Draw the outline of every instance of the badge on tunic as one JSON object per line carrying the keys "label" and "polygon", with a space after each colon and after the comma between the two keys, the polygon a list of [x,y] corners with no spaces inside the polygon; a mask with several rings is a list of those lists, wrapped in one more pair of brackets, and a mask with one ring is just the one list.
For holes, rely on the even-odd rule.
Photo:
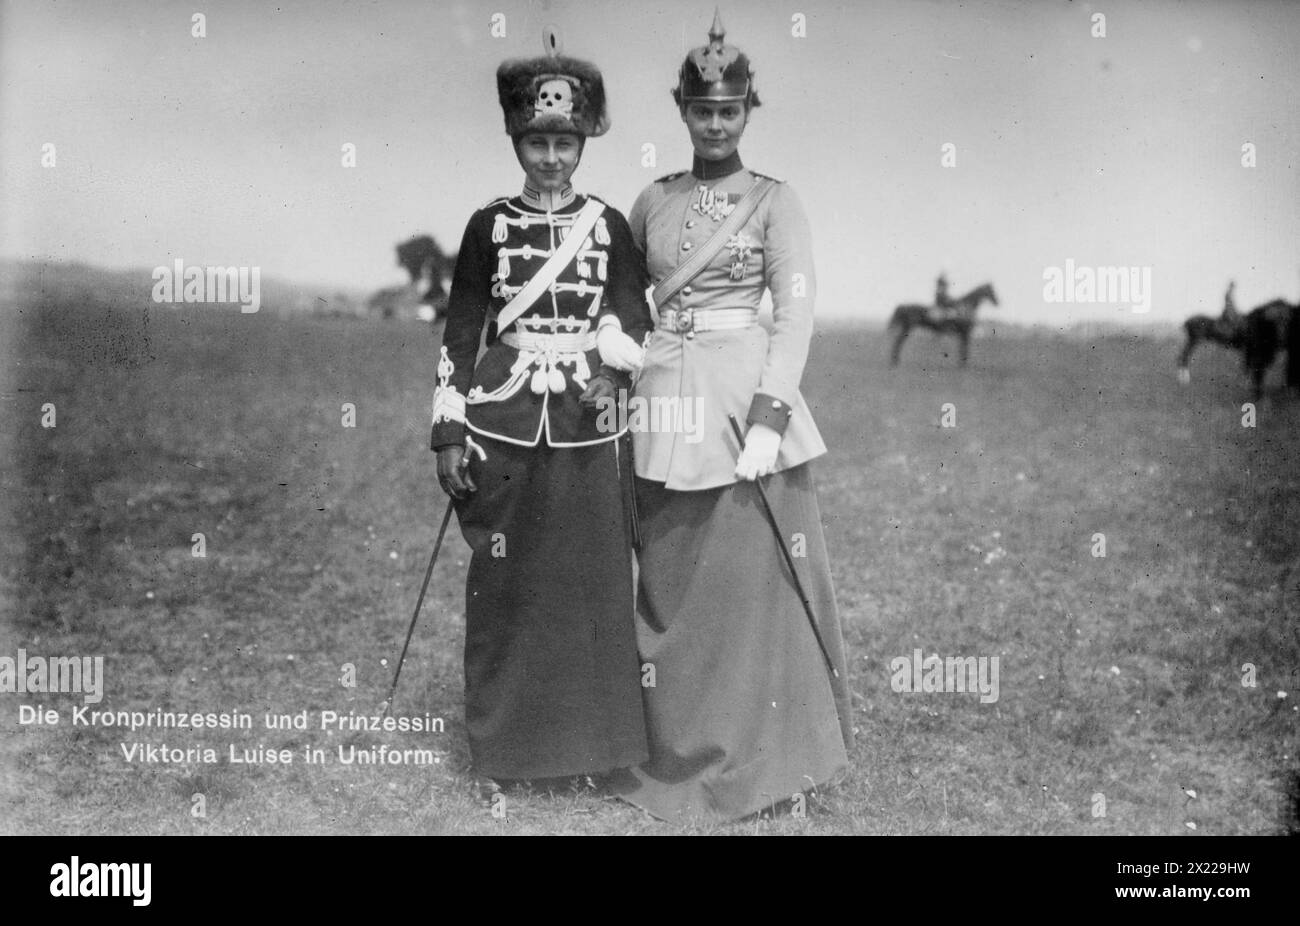
{"label": "badge on tunic", "polygon": [[730,269],[730,279],[738,281],[742,279],[745,273],[747,262],[752,253],[755,243],[742,232],[728,237],[727,246],[732,258]]}
{"label": "badge on tunic", "polygon": [[717,192],[702,185],[699,188],[699,199],[690,207],[700,214],[708,217],[717,222],[731,213],[737,204],[729,201],[729,195],[725,192]]}

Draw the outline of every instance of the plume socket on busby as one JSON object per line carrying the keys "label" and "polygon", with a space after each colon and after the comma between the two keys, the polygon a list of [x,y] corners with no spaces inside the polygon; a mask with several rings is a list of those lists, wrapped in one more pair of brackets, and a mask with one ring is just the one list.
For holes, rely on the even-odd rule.
{"label": "plume socket on busby", "polygon": [[604,87],[600,71],[589,62],[561,55],[557,34],[549,27],[544,35],[545,57],[507,60],[500,65],[497,72],[498,95],[504,114],[507,133],[514,138],[530,132],[566,132],[592,137],[604,134],[609,128]]}
{"label": "plume socket on busby", "polygon": [[709,42],[689,52],[679,70],[678,85],[673,90],[674,99],[680,107],[692,101],[726,102],[743,101],[751,108],[761,105],[753,85],[753,72],[748,58],[737,46],[725,44],[725,30],[717,10],[708,34]]}

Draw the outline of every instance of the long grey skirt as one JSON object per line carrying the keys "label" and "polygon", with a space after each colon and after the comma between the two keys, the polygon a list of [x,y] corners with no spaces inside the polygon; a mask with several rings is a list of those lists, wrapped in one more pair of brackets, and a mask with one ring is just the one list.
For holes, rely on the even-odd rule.
{"label": "long grey skirt", "polygon": [[839,679],[832,681],[752,482],[742,482],[716,489],[685,492],[666,490],[661,483],[637,479],[643,533],[636,621],[651,760],[622,777],[615,788],[623,798],[662,819],[676,821],[691,817],[739,819],[835,779],[848,768],[847,749],[852,743],[851,705],[842,639],[815,490],[808,463],[766,478],[764,485],[791,550]]}

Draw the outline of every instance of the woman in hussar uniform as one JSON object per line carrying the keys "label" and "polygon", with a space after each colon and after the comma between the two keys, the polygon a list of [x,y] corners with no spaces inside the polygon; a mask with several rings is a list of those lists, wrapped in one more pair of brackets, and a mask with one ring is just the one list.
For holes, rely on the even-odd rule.
{"label": "woman in hussar uniform", "polygon": [[[472,550],[466,592],[465,719],[473,765],[480,782],[592,775],[640,762],[647,756],[633,620],[632,567],[615,444],[621,433],[599,427],[599,399],[613,400],[626,375],[610,367],[640,358],[639,340],[650,328],[641,263],[623,215],[592,197],[577,195],[569,182],[587,139],[608,129],[601,74],[589,63],[560,55],[551,34],[546,58],[505,61],[497,71],[498,95],[525,180],[521,194],[494,199],[471,216],[459,249],[438,366],[431,440],[443,489],[453,497],[463,535]],[[477,356],[486,325],[487,352]]]}
{"label": "woman in hussar uniform", "polygon": [[[643,690],[652,757],[618,785],[623,798],[670,821],[693,815],[741,818],[832,780],[845,770],[852,731],[843,647],[810,462],[826,449],[798,388],[812,335],[815,282],[809,230],[800,201],[788,185],[745,168],[736,147],[757,100],[747,56],[726,42],[717,17],[707,44],[686,56],[674,94],[695,150],[692,169],[661,178],[642,191],[629,215],[632,234],[647,262],[658,318],[634,391],[647,405],[697,402],[703,413],[702,434],[633,428],[643,547],[639,558],[638,639],[648,685]],[[832,678],[757,496],[755,478],[762,478],[777,520],[789,541],[837,678]],[[756,320],[764,290],[771,293],[774,322],[770,336]],[[732,413],[748,425],[743,448],[738,448],[728,419]]]}

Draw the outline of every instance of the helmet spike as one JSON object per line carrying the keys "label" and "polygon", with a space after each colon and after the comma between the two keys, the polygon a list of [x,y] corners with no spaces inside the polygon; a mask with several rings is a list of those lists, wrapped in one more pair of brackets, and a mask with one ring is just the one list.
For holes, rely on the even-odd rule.
{"label": "helmet spike", "polygon": [[715,16],[712,24],[709,30],[708,35],[711,44],[719,45],[722,44],[725,37],[725,29],[721,21],[719,8],[715,6]]}
{"label": "helmet spike", "polygon": [[680,106],[689,100],[732,101],[744,101],[747,108],[758,105],[757,97],[753,90],[749,60],[736,46],[725,44],[725,30],[719,9],[715,7],[715,14],[708,32],[709,43],[690,51],[679,70],[678,85],[674,90],[674,97]]}

